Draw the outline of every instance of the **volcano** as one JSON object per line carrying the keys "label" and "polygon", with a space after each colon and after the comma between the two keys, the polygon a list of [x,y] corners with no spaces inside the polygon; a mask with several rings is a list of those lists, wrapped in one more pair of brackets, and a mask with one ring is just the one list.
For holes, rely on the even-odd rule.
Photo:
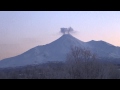
{"label": "volcano", "polygon": [[17,56],[1,60],[0,63],[0,68],[3,67],[15,67],[20,66],[31,65],[35,64],[44,63],[51,61],[65,61],[67,53],[69,52],[71,47],[75,46],[79,47],[80,46],[86,48],[90,46],[86,43],[82,41],[81,41],[69,34],[65,34],[61,36],[61,37],[54,41],[48,44],[40,46],[37,46]]}
{"label": "volcano", "polygon": [[45,45],[37,46],[17,56],[1,60],[0,63],[0,68],[13,67],[17,67],[21,66],[32,65],[44,63],[49,62],[62,62],[60,61],[64,62],[66,59],[67,54],[68,54],[71,49],[71,47],[78,46],[76,47],[87,48],[91,50],[91,52],[96,53],[99,57],[116,58],[120,58],[120,47],[117,47],[106,42],[102,41],[96,41],[92,40],[88,42],[84,42],[76,38],[69,34],[63,34],[61,37],[54,41],[50,43]]}

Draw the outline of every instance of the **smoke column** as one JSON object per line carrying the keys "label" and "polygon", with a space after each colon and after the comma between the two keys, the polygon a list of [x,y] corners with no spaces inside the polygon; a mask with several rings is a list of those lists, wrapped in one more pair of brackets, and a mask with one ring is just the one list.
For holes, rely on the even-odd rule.
{"label": "smoke column", "polygon": [[59,31],[63,34],[69,34],[74,31],[71,27],[67,28],[61,28],[61,31]]}

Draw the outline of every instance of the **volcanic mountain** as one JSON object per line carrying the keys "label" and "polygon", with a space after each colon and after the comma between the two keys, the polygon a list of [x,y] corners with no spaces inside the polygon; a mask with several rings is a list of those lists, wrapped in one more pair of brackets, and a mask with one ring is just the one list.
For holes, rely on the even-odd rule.
{"label": "volcanic mountain", "polygon": [[0,68],[3,67],[13,67],[20,66],[31,65],[35,64],[44,63],[50,61],[65,61],[67,53],[69,52],[71,47],[74,46],[88,47],[90,46],[86,43],[82,41],[81,41],[69,34],[65,34],[61,36],[61,37],[54,41],[48,44],[40,46],[37,46],[17,56],[1,60],[0,63]]}
{"label": "volcanic mountain", "polygon": [[36,64],[45,63],[51,61],[64,61],[66,60],[66,56],[68,52],[69,53],[71,47],[75,46],[79,47],[86,48],[90,49],[93,53],[95,53],[100,57],[118,58],[120,58],[120,47],[117,47],[103,41],[95,41],[93,40],[88,42],[84,42],[80,40],[79,40],[71,35],[69,34],[65,34],[61,36],[61,37],[54,41],[50,43],[45,45],[37,46],[17,56],[1,60],[0,63],[0,68],[9,67],[16,67],[21,66],[32,65]]}

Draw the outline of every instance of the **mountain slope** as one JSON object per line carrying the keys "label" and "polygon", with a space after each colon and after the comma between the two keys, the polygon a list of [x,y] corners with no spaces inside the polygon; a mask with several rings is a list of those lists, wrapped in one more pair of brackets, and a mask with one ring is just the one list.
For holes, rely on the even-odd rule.
{"label": "mountain slope", "polygon": [[66,55],[69,51],[72,46],[79,46],[84,47],[86,48],[90,46],[86,44],[88,43],[86,43],[77,39],[69,34],[66,34],[62,36],[56,40],[48,44],[42,46],[38,46],[31,49],[22,54],[11,58],[5,59],[1,61],[0,62],[0,67],[14,67],[19,66],[30,65],[35,64],[44,63],[48,61],[65,61]]}
{"label": "mountain slope", "polygon": [[37,46],[17,56],[1,60],[0,63],[0,68],[9,67],[13,67],[29,65],[44,63],[51,61],[65,61],[67,53],[69,52],[71,47],[75,46],[89,49],[90,50],[94,53],[96,53],[99,57],[110,58],[120,58],[120,47],[117,47],[106,42],[102,41],[97,41],[91,40],[93,41],[85,42],[81,41],[69,34],[65,34],[61,36],[61,37],[54,41],[48,44],[40,46]]}
{"label": "mountain slope", "polygon": [[91,50],[99,56],[102,57],[116,58],[120,58],[120,47],[117,47],[104,41],[95,41],[93,40],[86,43],[88,44],[92,47]]}

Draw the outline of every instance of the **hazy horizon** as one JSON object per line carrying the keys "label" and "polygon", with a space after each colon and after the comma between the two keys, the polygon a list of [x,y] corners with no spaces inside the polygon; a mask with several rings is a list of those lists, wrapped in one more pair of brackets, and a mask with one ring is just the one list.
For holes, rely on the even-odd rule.
{"label": "hazy horizon", "polygon": [[116,46],[120,46],[120,37],[119,39],[120,33],[120,12],[118,11],[0,11],[0,49],[1,47],[0,54],[0,60],[5,58],[15,56],[24,52],[34,47],[39,45],[43,45],[51,42],[57,39],[58,38],[62,35],[60,32],[60,28],[65,28],[72,27],[76,32],[72,34],[75,37],[82,41],[86,42],[92,40],[97,40],[95,41],[102,40]]}

